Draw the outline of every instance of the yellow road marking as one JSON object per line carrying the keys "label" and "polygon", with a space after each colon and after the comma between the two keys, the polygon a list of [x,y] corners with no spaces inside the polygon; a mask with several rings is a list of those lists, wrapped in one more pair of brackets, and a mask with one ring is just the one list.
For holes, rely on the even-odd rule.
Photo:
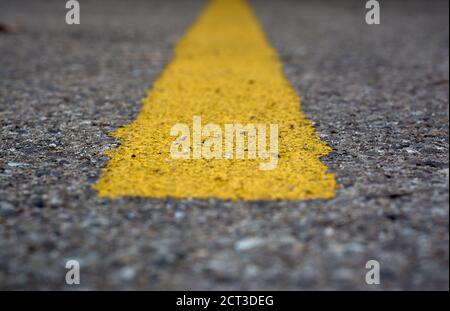
{"label": "yellow road marking", "polygon": [[[159,198],[168,196],[178,198],[206,198],[211,197],[234,200],[250,200],[271,199],[294,200],[333,197],[336,184],[334,175],[327,172],[327,167],[318,159],[331,151],[316,135],[313,125],[300,111],[300,100],[282,72],[278,56],[268,43],[260,26],[249,6],[242,0],[213,0],[206,7],[196,22],[176,46],[174,58],[154,84],[153,88],[145,99],[140,113],[134,122],[117,130],[114,135],[123,145],[106,153],[111,157],[96,187],[101,197],[136,196]],[[258,165],[262,160],[254,159],[171,159],[170,148],[175,137],[169,135],[173,124],[182,123],[192,125],[193,116],[201,116],[203,123],[279,124],[279,160],[276,169],[265,171],[259,170]]]}

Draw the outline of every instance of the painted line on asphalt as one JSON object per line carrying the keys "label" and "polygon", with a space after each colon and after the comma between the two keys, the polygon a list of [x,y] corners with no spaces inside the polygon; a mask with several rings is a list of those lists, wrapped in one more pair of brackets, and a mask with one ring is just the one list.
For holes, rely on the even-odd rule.
{"label": "painted line on asphalt", "polygon": [[[132,123],[119,129],[112,135],[122,143],[118,148],[106,152],[110,159],[102,171],[100,180],[95,186],[101,197],[137,196],[155,198],[171,197],[180,198],[215,198],[235,200],[298,200],[334,197],[336,185],[334,176],[319,159],[332,150],[319,139],[311,122],[305,117],[300,108],[300,99],[284,75],[277,54],[268,42],[262,29],[248,4],[240,0],[213,0],[208,4],[194,24],[176,46],[174,58],[154,84],[143,104],[140,114]],[[232,157],[226,160],[224,148],[219,151],[222,158],[197,158],[202,144],[209,139],[190,132],[188,138],[188,159],[175,159],[170,151],[176,137],[169,135],[173,126],[180,123],[188,124],[190,131],[196,130],[192,120],[199,121],[200,117],[202,125],[213,123],[222,127],[226,124],[278,124],[278,156],[275,169],[261,170],[261,163],[269,160]]]}

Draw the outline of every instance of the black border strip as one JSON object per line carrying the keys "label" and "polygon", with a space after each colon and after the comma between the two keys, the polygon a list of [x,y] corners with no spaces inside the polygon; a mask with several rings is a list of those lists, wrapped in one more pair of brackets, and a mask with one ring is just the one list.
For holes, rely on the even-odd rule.
{"label": "black border strip", "polygon": [[[86,307],[95,308],[110,308],[156,310],[269,310],[286,310],[295,306],[297,310],[309,310],[321,307],[341,308],[363,310],[371,309],[383,311],[379,308],[390,307],[402,309],[409,306],[417,308],[444,307],[449,307],[449,292],[343,292],[283,292],[265,291],[261,292],[225,291],[221,292],[217,291],[149,291],[128,292],[124,291],[109,291],[97,292],[85,291],[43,292],[15,291],[13,292],[0,292],[0,298],[3,304],[19,307],[28,308],[42,307],[48,310],[79,310]],[[224,305],[219,304],[224,299],[220,296],[232,297],[229,302],[237,302],[236,296],[273,296],[273,304],[255,305],[250,306]],[[206,309],[201,306],[176,306],[177,299],[184,296],[192,298],[206,297],[210,298],[210,304]]]}

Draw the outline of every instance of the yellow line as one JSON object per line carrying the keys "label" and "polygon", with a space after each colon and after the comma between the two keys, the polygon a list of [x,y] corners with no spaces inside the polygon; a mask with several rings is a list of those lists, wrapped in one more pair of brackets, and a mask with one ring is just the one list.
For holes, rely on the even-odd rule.
{"label": "yellow line", "polygon": [[[106,153],[112,158],[103,170],[96,188],[101,197],[138,196],[159,198],[169,196],[179,198],[204,198],[211,197],[234,200],[249,200],[272,199],[293,200],[333,197],[336,184],[333,174],[327,173],[327,167],[318,159],[331,151],[316,135],[314,128],[301,112],[299,98],[282,73],[281,64],[276,53],[270,46],[250,7],[242,0],[212,0],[197,21],[177,45],[174,58],[154,84],[153,89],[143,101],[141,112],[134,122],[117,130],[114,135],[123,145]],[[213,123],[220,125],[229,124],[279,124],[279,161],[274,170],[259,170],[259,163],[268,161],[259,159],[204,159],[175,159],[171,156],[170,149],[175,137],[170,135],[171,128],[178,123],[186,123],[193,131],[192,124],[194,116],[200,116],[202,124]]]}

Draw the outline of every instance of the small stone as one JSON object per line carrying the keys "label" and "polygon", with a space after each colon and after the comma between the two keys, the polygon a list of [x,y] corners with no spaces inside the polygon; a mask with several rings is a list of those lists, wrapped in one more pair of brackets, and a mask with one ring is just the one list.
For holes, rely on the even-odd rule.
{"label": "small stone", "polygon": [[130,267],[125,267],[121,269],[120,268],[119,275],[120,279],[127,281],[134,279],[135,275],[136,275],[136,271],[134,268]]}
{"label": "small stone", "polygon": [[235,243],[235,249],[238,251],[248,250],[254,248],[259,247],[265,244],[265,242],[263,239],[259,238],[248,238],[239,241]]}
{"label": "small stone", "polygon": [[6,164],[10,167],[22,167],[27,165],[25,163],[15,162],[9,162]]}
{"label": "small stone", "polygon": [[4,201],[0,201],[0,212],[1,214],[5,214],[10,213],[15,211],[15,206],[8,202]]}
{"label": "small stone", "polygon": [[346,247],[346,251],[353,253],[360,253],[364,251],[364,247],[360,243],[354,242],[353,243],[347,244]]}
{"label": "small stone", "polygon": [[176,220],[180,220],[184,218],[185,214],[184,212],[180,211],[176,211],[174,215],[174,217]]}
{"label": "small stone", "polygon": [[335,231],[332,227],[329,227],[325,228],[324,232],[325,236],[330,237],[334,235]]}
{"label": "small stone", "polygon": [[405,151],[410,154],[417,153],[419,153],[417,151],[411,148],[406,148]]}
{"label": "small stone", "polygon": [[244,272],[244,276],[247,278],[252,278],[258,276],[258,275],[260,271],[258,267],[254,265],[248,265],[250,266],[245,267]]}

